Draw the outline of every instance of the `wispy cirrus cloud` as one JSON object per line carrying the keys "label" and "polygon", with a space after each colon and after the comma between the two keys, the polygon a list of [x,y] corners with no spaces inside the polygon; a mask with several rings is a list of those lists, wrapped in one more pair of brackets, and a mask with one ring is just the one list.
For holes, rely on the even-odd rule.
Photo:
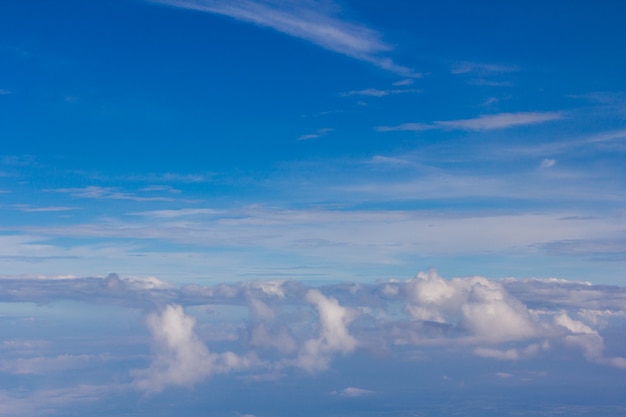
{"label": "wispy cirrus cloud", "polygon": [[481,75],[492,75],[506,73],[515,72],[519,70],[516,66],[512,66],[496,64],[490,64],[473,62],[463,61],[465,62],[460,62],[453,65],[450,71],[453,74],[466,74],[471,73]]}
{"label": "wispy cirrus cloud", "polygon": [[470,62],[459,62],[451,67],[450,73],[454,75],[469,76],[473,77],[468,82],[469,85],[494,87],[509,87],[513,85],[511,81],[498,79],[504,75],[519,71],[520,70],[516,66]]}
{"label": "wispy cirrus cloud", "polygon": [[363,25],[342,20],[335,15],[337,7],[327,1],[323,3],[313,0],[297,1],[249,0],[147,0],[153,3],[157,3],[179,8],[195,10],[227,16],[243,22],[271,28],[277,31],[312,43],[325,49],[373,64],[378,67],[406,77],[421,77],[413,69],[396,64],[392,59],[383,55],[391,50],[392,46],[381,40],[381,33]]}
{"label": "wispy cirrus cloud", "polygon": [[18,205],[14,207],[21,212],[29,213],[46,212],[61,212],[77,210],[79,209],[77,207],[59,206],[34,207],[26,205]]}
{"label": "wispy cirrus cloud", "polygon": [[25,375],[29,374],[34,375],[84,367],[87,362],[105,359],[86,355],[72,355],[65,354],[52,357],[46,357],[42,356],[27,358],[16,358],[0,361],[0,371],[17,375]]}
{"label": "wispy cirrus cloud", "polygon": [[357,90],[353,90],[340,93],[340,96],[344,97],[357,96],[379,97],[383,97],[391,95],[403,94],[410,93],[420,93],[423,91],[419,89],[387,89],[383,90],[374,88],[366,88],[368,89]]}
{"label": "wispy cirrus cloud", "polygon": [[523,144],[505,149],[504,151],[500,150],[500,155],[503,152],[517,156],[527,156],[540,157],[551,156],[569,153],[575,150],[589,148],[601,149],[611,151],[622,151],[625,149],[626,135],[626,129],[621,129],[602,132],[570,139],[555,141],[549,141],[533,144]]}
{"label": "wispy cirrus cloud", "polygon": [[503,129],[527,125],[538,124],[563,119],[564,115],[560,112],[517,112],[515,113],[503,113],[487,115],[482,115],[475,118],[441,121],[437,121],[430,123],[407,123],[394,126],[379,126],[375,129],[381,132],[398,131],[420,131],[436,129],[479,131]]}
{"label": "wispy cirrus cloud", "polygon": [[81,188],[64,188],[45,190],[49,192],[68,193],[75,197],[81,198],[102,199],[122,200],[141,201],[173,201],[173,199],[168,197],[144,197],[129,193],[120,191],[114,188],[97,186],[89,186]]}
{"label": "wispy cirrus cloud", "polygon": [[307,140],[316,139],[326,135],[334,130],[335,129],[329,128],[322,128],[317,130],[315,133],[307,134],[302,135],[297,138],[298,141],[302,141]]}

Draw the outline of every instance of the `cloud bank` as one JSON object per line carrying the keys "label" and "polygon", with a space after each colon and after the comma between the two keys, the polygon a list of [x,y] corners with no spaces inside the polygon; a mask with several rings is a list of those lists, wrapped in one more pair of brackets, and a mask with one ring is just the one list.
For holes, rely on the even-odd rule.
{"label": "cloud bank", "polygon": [[249,367],[253,362],[253,358],[243,358],[231,352],[216,354],[210,352],[206,346],[198,337],[194,331],[195,319],[185,314],[181,306],[177,305],[168,305],[159,314],[153,313],[148,316],[147,324],[154,338],[155,356],[149,368],[142,370],[134,370],[135,384],[139,389],[149,392],[159,392],[165,387],[171,385],[190,386],[216,373],[224,373],[231,370]]}
{"label": "cloud bank", "polygon": [[[60,300],[72,300],[143,308],[147,314],[146,325],[152,338],[153,354],[147,366],[131,371],[134,387],[149,394],[159,392],[171,386],[188,387],[218,374],[244,374],[252,380],[275,379],[288,372],[317,373],[330,369],[338,356],[383,351],[402,356],[411,351],[427,352],[431,349],[440,349],[500,361],[524,361],[563,351],[597,365],[626,369],[626,358],[615,354],[607,355],[603,331],[614,323],[622,323],[626,317],[626,288],[557,279],[509,279],[495,280],[477,276],[446,279],[433,270],[407,280],[386,280],[374,283],[344,283],[311,287],[291,280],[254,281],[207,286],[189,285],[175,288],[155,278],[121,278],[114,274],[98,278],[5,278],[0,280],[0,300],[4,302],[25,302],[48,303]],[[198,307],[214,310],[236,308],[240,313],[217,323],[225,329],[229,345],[211,346],[206,333],[197,332],[197,318],[184,310]],[[3,363],[5,371],[20,374],[74,366],[93,358],[85,356],[62,356],[43,358],[35,352],[33,358]],[[5,345],[5,349],[11,348],[16,342]],[[338,395],[350,396],[353,390]]]}

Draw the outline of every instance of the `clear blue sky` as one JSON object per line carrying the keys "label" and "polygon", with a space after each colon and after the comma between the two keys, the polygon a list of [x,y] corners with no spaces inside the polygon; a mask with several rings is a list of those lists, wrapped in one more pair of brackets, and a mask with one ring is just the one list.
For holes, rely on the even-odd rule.
{"label": "clear blue sky", "polygon": [[[323,389],[341,410],[343,398],[394,401],[348,377],[332,389],[331,365],[309,380],[307,365],[340,356],[342,369],[358,369],[369,357],[396,352],[390,360],[401,374],[401,361],[434,354],[426,367],[443,379],[437,365],[449,360],[429,350],[435,345],[474,353],[453,357],[468,372],[480,362],[516,364],[532,356],[539,365],[491,372],[497,379],[484,385],[484,393],[501,383],[552,373],[541,366],[564,349],[606,383],[623,379],[623,346],[613,345],[625,310],[620,298],[626,284],[626,32],[626,3],[618,1],[482,1],[206,0],[19,0],[0,5],[0,252],[1,318],[13,317],[0,327],[0,340],[9,357],[0,368],[0,399],[7,399],[7,413],[43,412],[50,390],[42,376],[49,371],[71,376],[83,359],[90,372],[66,383],[93,387],[94,404],[114,391],[134,405],[146,390],[164,401],[189,392],[173,385],[210,387],[214,374],[236,385],[229,371],[274,363],[275,373],[250,395],[279,395],[294,373],[308,394]],[[197,324],[176,346],[195,346],[187,359],[232,348],[241,364],[224,366],[227,356],[211,357],[206,369],[181,381],[162,371],[169,358],[159,350],[168,328],[184,327],[195,316]],[[60,339],[99,319],[129,350],[112,345],[63,350]],[[278,304],[243,292],[221,294],[219,288],[243,288],[268,279],[303,286]],[[241,326],[292,346],[263,357],[249,341],[209,336],[214,325],[220,334],[242,334]],[[55,309],[59,333],[44,334],[43,324],[12,334],[18,320],[43,316],[40,303]],[[427,343],[416,334],[415,323],[438,323],[455,329]],[[577,281],[601,295],[617,293],[615,304],[597,305],[590,298],[576,299]],[[291,308],[319,318],[318,333],[301,331]],[[234,410],[226,399],[222,407],[243,416],[289,415],[288,409]],[[369,298],[337,296],[342,285],[363,286]],[[105,320],[114,305],[124,305],[118,320],[135,324],[120,328]],[[537,283],[558,283],[553,299],[538,299]],[[414,278],[416,273],[433,268],[446,278]],[[402,391],[400,404],[416,412],[411,393]],[[503,323],[482,320],[486,308],[503,316]],[[369,327],[390,346],[364,340]],[[67,408],[58,408],[64,416],[81,403],[67,394]],[[94,356],[115,362],[114,378]],[[225,324],[198,306],[212,305]],[[31,395],[7,389],[19,381]],[[509,325],[528,329],[510,336],[505,330]],[[26,365],[42,364],[37,372],[21,372]],[[146,374],[163,383],[146,387]],[[495,336],[483,332],[485,326],[503,330]],[[23,358],[24,344],[36,346]],[[396,290],[380,282],[401,282]],[[80,310],[85,322],[70,318]],[[116,272],[120,282],[105,277]],[[151,338],[155,356],[150,363]]]}

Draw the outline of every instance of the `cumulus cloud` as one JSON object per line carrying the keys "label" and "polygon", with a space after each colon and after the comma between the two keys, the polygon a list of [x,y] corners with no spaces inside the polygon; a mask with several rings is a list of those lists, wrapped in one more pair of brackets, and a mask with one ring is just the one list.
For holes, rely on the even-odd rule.
{"label": "cumulus cloud", "polygon": [[[311,287],[299,282],[287,280],[253,281],[206,286],[190,285],[177,288],[155,278],[124,278],[114,274],[103,277],[82,278],[74,277],[2,278],[0,300],[7,302],[53,302],[60,299],[139,307],[150,311],[146,323],[153,340],[153,358],[146,368],[132,371],[135,387],[147,392],[158,392],[170,386],[190,386],[214,375],[246,371],[247,379],[279,378],[294,368],[314,373],[326,370],[338,356],[351,354],[359,348],[366,352],[406,352],[444,346],[448,351],[470,352],[479,357],[505,361],[531,360],[552,351],[563,349],[579,352],[586,360],[601,365],[626,369],[626,359],[605,354],[605,342],[602,332],[626,319],[626,288],[558,279],[509,279],[494,280],[483,277],[445,278],[432,269],[407,280],[386,280],[374,283],[344,283]],[[4,372],[25,373],[38,369],[51,371],[71,366],[92,358],[47,356],[33,341],[4,341],[1,348],[15,358],[26,356],[13,353],[20,346],[30,346],[32,358],[2,364]],[[214,312],[226,311],[219,321],[203,324],[203,340],[195,329],[196,319],[185,313],[183,306],[201,306]],[[227,338],[220,338],[220,347],[208,347],[217,341],[216,334],[228,334]]]}
{"label": "cumulus cloud", "polygon": [[578,347],[583,351],[586,358],[591,361],[616,367],[626,369],[626,359],[621,357],[604,357],[604,343],[603,339],[598,332],[580,321],[572,319],[566,312],[561,312],[554,319],[556,325],[563,327],[569,332],[564,338],[564,342],[570,345]]}
{"label": "cumulus cloud", "polygon": [[434,271],[427,273],[420,272],[415,279],[408,282],[407,287],[410,302],[407,306],[407,310],[413,318],[451,324],[463,328],[481,341],[494,342],[521,340],[536,336],[538,332],[537,326],[532,320],[525,306],[509,294],[499,283],[480,277],[475,277],[464,279],[445,280]]}
{"label": "cumulus cloud", "polygon": [[340,305],[336,299],[326,297],[318,290],[313,289],[306,293],[305,300],[316,307],[319,317],[319,336],[306,341],[300,351],[295,364],[300,367],[310,372],[327,369],[333,353],[350,353],[357,347],[357,341],[349,332],[347,327],[356,317],[354,312]]}
{"label": "cumulus cloud", "polygon": [[186,315],[180,305],[168,305],[160,314],[154,313],[148,317],[147,324],[154,338],[155,356],[149,368],[134,371],[136,387],[146,392],[158,392],[171,385],[190,386],[215,373],[223,373],[251,366],[253,361],[250,357],[244,358],[230,352],[219,354],[211,353],[203,342],[199,339],[194,330],[195,318]]}

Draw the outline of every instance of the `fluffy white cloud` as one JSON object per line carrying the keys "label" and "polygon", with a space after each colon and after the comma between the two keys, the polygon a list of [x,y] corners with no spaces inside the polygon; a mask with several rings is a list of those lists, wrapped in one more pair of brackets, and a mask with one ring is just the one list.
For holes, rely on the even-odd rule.
{"label": "fluffy white cloud", "polygon": [[564,338],[565,343],[578,347],[583,350],[586,359],[595,362],[609,365],[620,368],[626,369],[626,359],[621,357],[604,357],[604,343],[603,339],[598,332],[580,321],[572,319],[566,312],[562,312],[554,318],[555,324],[564,328],[569,332]]}
{"label": "fluffy white cloud", "polygon": [[251,366],[255,360],[249,357],[241,357],[231,352],[212,354],[194,332],[195,319],[185,314],[182,307],[178,305],[169,305],[159,314],[151,314],[148,318],[147,323],[154,339],[156,355],[149,368],[142,370],[135,370],[133,373],[136,378],[135,383],[139,389],[149,392],[158,392],[170,385],[190,386],[215,373],[222,373]]}
{"label": "fluffy white cloud", "polygon": [[[335,356],[351,354],[359,347],[372,352],[406,352],[438,346],[453,351],[471,352],[477,356],[499,360],[527,360],[544,355],[546,350],[570,349],[580,351],[589,362],[626,369],[626,359],[620,356],[606,356],[601,332],[626,318],[626,289],[564,280],[513,279],[493,280],[478,276],[447,279],[430,270],[408,280],[392,280],[369,284],[343,283],[312,288],[298,282],[285,280],[260,281],[176,288],[156,279],[134,280],[112,274],[105,278],[51,278],[23,279],[3,278],[0,295],[5,302],[50,302],[61,299],[151,308],[155,305],[168,305],[163,309],[149,315],[146,323],[154,339],[154,357],[147,368],[132,371],[135,387],[148,392],[157,392],[171,385],[190,386],[215,374],[257,369],[276,378],[294,368],[313,373],[328,369]],[[63,369],[80,362],[78,357],[56,357],[37,347],[29,355],[12,352],[25,342],[7,341],[1,345],[14,358],[25,358],[2,366],[5,372],[28,373],[35,369]],[[210,350],[195,330],[195,319],[184,312],[182,305],[207,307],[217,319],[203,324],[206,340],[216,341],[218,334],[228,335],[219,339],[229,347]],[[264,376],[246,374],[246,378],[254,380]]]}
{"label": "fluffy white cloud", "polygon": [[356,315],[353,311],[341,306],[336,299],[325,297],[319,290],[310,290],[306,293],[305,300],[315,306],[318,312],[320,324],[319,337],[307,340],[302,347],[299,353],[296,363],[298,366],[310,372],[327,369],[332,355],[336,353],[348,353],[353,351],[357,345],[357,341],[349,332],[347,326],[355,319]]}
{"label": "fluffy white cloud", "polygon": [[512,296],[497,282],[480,277],[476,277],[461,279],[445,280],[434,271],[427,273],[419,273],[416,278],[407,283],[407,289],[409,300],[407,311],[415,319],[451,324],[467,331],[481,341],[490,342],[499,342],[521,340],[533,337],[538,334],[538,327],[532,320],[528,311],[524,305]]}

